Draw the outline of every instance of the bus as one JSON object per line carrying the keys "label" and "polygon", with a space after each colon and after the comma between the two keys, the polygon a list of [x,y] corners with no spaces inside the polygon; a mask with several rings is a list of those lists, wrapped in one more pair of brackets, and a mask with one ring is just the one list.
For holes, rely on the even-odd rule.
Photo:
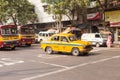
{"label": "bus", "polygon": [[18,37],[17,26],[13,25],[0,25],[0,49],[3,48],[9,48],[13,50],[19,45],[19,42],[18,39],[19,41]]}
{"label": "bus", "polygon": [[18,26],[18,30],[19,38],[19,46],[26,45],[24,46],[29,46],[30,48],[31,44],[35,43],[35,31],[33,27],[31,26],[26,25],[24,26]]}

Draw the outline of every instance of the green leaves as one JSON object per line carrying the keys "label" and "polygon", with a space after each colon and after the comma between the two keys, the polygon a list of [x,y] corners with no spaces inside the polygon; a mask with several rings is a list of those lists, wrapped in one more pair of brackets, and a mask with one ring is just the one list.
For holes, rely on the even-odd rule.
{"label": "green leaves", "polygon": [[7,19],[12,19],[15,25],[16,24],[20,25],[27,24],[29,22],[33,23],[34,22],[37,20],[37,16],[34,11],[34,6],[27,1],[29,0],[0,0],[0,21],[3,22],[7,21]]}
{"label": "green leaves", "polygon": [[[48,10],[47,12],[50,14],[52,14],[56,16],[57,15],[58,16],[59,14],[59,18],[60,16],[62,20],[62,16],[65,15],[71,20],[73,21],[73,19],[74,21],[76,16],[78,18],[80,14],[81,16],[81,13],[85,12],[85,11],[89,5],[90,3],[90,1],[88,0],[42,0],[42,2],[46,2],[48,6],[47,9],[48,7],[47,11]],[[86,13],[85,14],[86,16]]]}

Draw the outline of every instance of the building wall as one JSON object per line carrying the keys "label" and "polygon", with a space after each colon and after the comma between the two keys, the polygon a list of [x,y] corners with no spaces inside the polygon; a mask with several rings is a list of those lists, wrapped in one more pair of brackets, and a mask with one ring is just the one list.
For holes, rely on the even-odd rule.
{"label": "building wall", "polygon": [[[35,5],[35,11],[38,16],[39,23],[44,23],[55,22],[54,18],[53,20],[53,15],[52,14],[48,15],[50,14],[47,14],[47,12],[45,12],[43,6],[45,4],[40,1],[42,0],[27,0],[34,5]],[[69,20],[67,17],[63,16],[63,21],[65,21]]]}

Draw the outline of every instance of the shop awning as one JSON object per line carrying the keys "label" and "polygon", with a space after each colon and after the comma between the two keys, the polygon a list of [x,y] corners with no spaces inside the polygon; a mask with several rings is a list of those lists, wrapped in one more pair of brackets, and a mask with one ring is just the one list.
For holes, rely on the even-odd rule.
{"label": "shop awning", "polygon": [[112,22],[114,23],[110,23],[110,27],[120,27],[120,22]]}
{"label": "shop awning", "polygon": [[101,15],[100,12],[95,13],[87,14],[87,20],[97,20],[101,19]]}

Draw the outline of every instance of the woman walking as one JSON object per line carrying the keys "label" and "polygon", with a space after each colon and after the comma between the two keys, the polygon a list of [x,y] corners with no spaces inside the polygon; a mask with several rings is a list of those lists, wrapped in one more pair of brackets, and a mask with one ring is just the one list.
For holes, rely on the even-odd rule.
{"label": "woman walking", "polygon": [[112,38],[111,34],[108,34],[107,43],[106,44],[108,48],[110,48],[112,44]]}

